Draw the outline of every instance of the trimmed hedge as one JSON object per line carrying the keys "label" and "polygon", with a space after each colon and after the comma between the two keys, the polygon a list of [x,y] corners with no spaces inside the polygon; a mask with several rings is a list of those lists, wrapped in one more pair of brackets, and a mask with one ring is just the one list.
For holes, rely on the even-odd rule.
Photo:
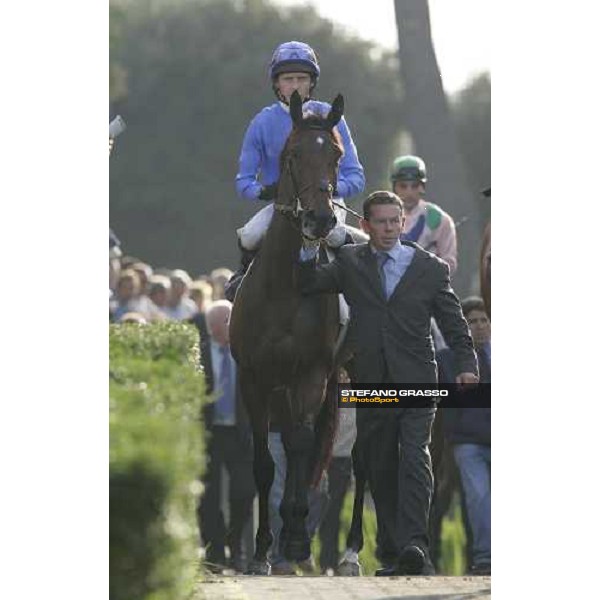
{"label": "trimmed hedge", "polygon": [[110,600],[177,600],[189,597],[198,573],[198,533],[195,510],[198,492],[197,479],[203,467],[202,432],[200,418],[201,407],[205,394],[204,378],[198,371],[198,334],[194,326],[177,323],[156,323],[148,325],[124,324],[110,325]]}

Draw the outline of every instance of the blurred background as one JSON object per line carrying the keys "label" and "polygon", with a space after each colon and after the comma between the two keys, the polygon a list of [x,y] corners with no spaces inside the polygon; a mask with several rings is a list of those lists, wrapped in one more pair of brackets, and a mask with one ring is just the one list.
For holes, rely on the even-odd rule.
{"label": "blurred background", "polygon": [[238,199],[234,185],[242,137],[252,117],[263,107],[275,101],[266,70],[273,50],[282,41],[301,40],[316,49],[321,66],[321,76],[315,97],[329,102],[340,91],[346,100],[346,114],[368,182],[363,196],[351,198],[348,205],[359,210],[366,195],[376,189],[389,189],[388,171],[395,155],[412,152],[422,155],[428,167],[427,199],[440,205],[458,223],[459,265],[454,284],[460,295],[477,292],[478,260],[482,232],[490,214],[489,200],[481,198],[480,190],[490,185],[490,83],[486,12],[487,0],[374,0],[358,3],[324,0],[315,5],[291,0],[110,0],[110,119],[120,113],[128,124],[127,132],[118,139],[110,160],[110,223],[129,253],[159,268],[183,268],[194,276],[224,266],[235,269],[239,258],[235,232],[261,205]]}

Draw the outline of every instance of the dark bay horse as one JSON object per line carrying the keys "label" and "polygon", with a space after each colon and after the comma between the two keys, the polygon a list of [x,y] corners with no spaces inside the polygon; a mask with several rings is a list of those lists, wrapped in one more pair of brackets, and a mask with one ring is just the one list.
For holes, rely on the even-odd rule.
{"label": "dark bay horse", "polygon": [[310,483],[317,484],[330,454],[336,427],[337,395],[334,362],[334,351],[339,325],[338,297],[334,295],[302,296],[298,287],[297,276],[299,253],[304,239],[322,240],[336,224],[332,199],[339,161],[343,153],[340,137],[333,129],[343,115],[343,97],[337,96],[327,117],[303,116],[300,95],[296,92],[291,96],[290,106],[293,128],[280,157],[280,178],[274,216],[260,249],[238,289],[231,316],[230,331],[232,352],[237,363],[242,395],[252,425],[254,445],[254,474],[259,496],[259,520],[254,558],[249,568],[250,574],[270,574],[267,553],[273,538],[269,527],[268,498],[274,475],[274,464],[268,448],[269,423],[275,413],[281,428],[287,463],[285,489],[280,508],[283,526],[280,538],[286,558],[297,562],[310,556],[310,542],[305,521],[308,511],[308,490]]}
{"label": "dark bay horse", "polygon": [[488,317],[491,319],[491,223],[488,223],[484,232],[480,256],[480,283],[481,293]]}

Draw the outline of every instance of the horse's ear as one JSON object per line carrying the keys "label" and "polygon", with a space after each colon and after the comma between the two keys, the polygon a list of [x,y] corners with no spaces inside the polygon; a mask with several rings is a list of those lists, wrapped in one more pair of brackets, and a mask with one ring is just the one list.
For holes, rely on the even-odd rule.
{"label": "horse's ear", "polygon": [[300,95],[296,89],[292,94],[290,100],[290,114],[293,122],[296,127],[300,126],[303,120],[302,104],[302,100]]}
{"label": "horse's ear", "polygon": [[335,127],[338,123],[343,115],[344,109],[344,99],[342,95],[338,94],[332,103],[332,107],[327,117],[330,128]]}

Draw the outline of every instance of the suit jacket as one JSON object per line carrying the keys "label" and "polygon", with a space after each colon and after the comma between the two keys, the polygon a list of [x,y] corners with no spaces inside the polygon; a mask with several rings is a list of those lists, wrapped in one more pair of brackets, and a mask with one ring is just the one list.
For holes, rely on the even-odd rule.
{"label": "suit jacket", "polygon": [[[211,347],[211,338],[207,333],[200,341],[200,362],[205,374],[206,386],[207,393],[212,394],[215,388],[215,377],[213,369]],[[246,443],[250,444],[252,434],[247,412],[242,400],[239,378],[236,379],[236,428],[242,440]],[[214,402],[204,404],[203,409],[204,421],[207,429],[210,430],[213,424],[214,406]]]}
{"label": "suit jacket", "polygon": [[206,317],[205,313],[199,312],[186,321],[195,325],[199,333],[200,337],[200,341],[202,341],[209,336],[206,321]]}
{"label": "suit jacket", "polygon": [[431,317],[435,318],[447,343],[454,351],[460,371],[477,373],[477,362],[470,333],[458,299],[450,286],[449,267],[445,262],[410,241],[401,244],[415,248],[413,260],[389,299],[385,298],[378,272],[376,259],[368,244],[348,245],[341,248],[335,261],[327,265],[317,266],[314,260],[300,263],[299,273],[301,290],[305,293],[332,292],[343,293],[351,309],[351,319],[347,339],[348,348],[354,355],[353,379],[358,382],[383,382],[386,373],[393,383],[437,383],[437,371],[431,335]]}
{"label": "suit jacket", "polygon": [[[445,348],[436,353],[436,358],[439,368],[439,379],[440,383],[454,383],[458,373],[454,354],[450,348]],[[480,383],[491,383],[491,366],[482,350],[476,350],[476,354],[478,361]]]}

